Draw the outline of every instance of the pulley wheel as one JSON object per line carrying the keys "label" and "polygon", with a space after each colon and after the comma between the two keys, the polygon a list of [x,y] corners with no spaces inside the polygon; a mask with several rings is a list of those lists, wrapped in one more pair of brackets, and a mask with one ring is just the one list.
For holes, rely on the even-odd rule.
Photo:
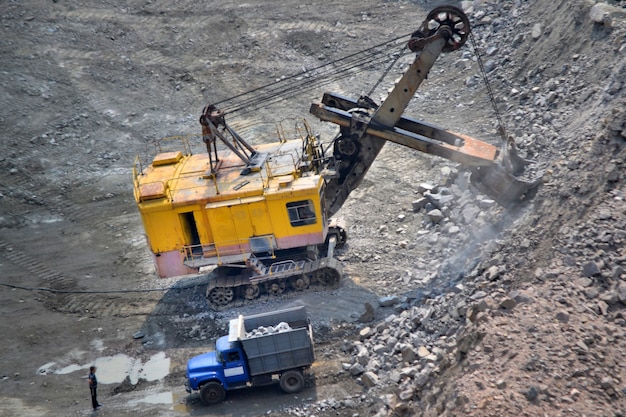
{"label": "pulley wheel", "polygon": [[450,52],[458,49],[466,43],[470,33],[470,24],[467,15],[459,8],[452,6],[441,6],[433,9],[427,16],[422,28],[414,33],[411,38],[408,45],[411,50],[415,52],[420,51],[429,37],[435,36],[438,32],[447,39],[445,46],[442,48],[442,52]]}
{"label": "pulley wheel", "polygon": [[341,159],[354,159],[358,155],[359,149],[359,144],[355,136],[342,136],[335,141],[334,148],[334,154],[336,158]]}

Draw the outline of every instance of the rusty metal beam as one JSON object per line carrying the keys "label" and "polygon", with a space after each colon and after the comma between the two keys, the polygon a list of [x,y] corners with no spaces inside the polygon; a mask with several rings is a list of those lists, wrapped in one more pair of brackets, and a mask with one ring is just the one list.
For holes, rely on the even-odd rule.
{"label": "rusty metal beam", "polygon": [[[368,124],[364,134],[396,143],[430,154],[439,156],[469,166],[489,166],[495,163],[498,153],[498,148],[494,146],[468,136],[445,131],[447,136],[457,138],[461,146],[451,144],[430,138],[419,133],[424,130],[424,126],[406,119],[402,126],[406,128],[417,127],[418,133],[397,127],[391,128],[373,123]],[[331,122],[343,127],[349,127],[352,119],[352,114],[340,109],[313,103],[309,111],[321,120]]]}

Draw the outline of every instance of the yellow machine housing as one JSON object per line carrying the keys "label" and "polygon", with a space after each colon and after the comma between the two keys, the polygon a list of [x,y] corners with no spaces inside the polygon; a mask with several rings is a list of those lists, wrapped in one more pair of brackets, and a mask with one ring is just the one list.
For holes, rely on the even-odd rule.
{"label": "yellow machine housing", "polygon": [[[137,161],[134,167],[134,193],[158,274],[162,278],[195,273],[201,266],[234,264],[246,262],[254,252],[272,256],[277,251],[323,244],[329,231],[323,205],[324,183],[322,176],[308,169],[307,148],[307,138],[257,146],[256,152],[263,161],[256,169],[246,169],[247,164],[234,153],[226,151],[212,167],[210,154],[175,151],[158,153],[148,167],[142,168]],[[183,149],[190,149],[187,142]],[[185,143],[189,139],[179,138]]]}

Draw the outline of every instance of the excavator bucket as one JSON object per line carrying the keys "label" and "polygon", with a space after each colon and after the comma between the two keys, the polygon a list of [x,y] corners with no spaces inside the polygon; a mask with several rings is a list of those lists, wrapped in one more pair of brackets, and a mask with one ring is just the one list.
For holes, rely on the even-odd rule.
{"label": "excavator bucket", "polygon": [[513,139],[509,138],[504,144],[496,161],[492,165],[474,167],[471,171],[470,182],[481,192],[489,196],[505,208],[511,208],[533,197],[536,193],[538,187],[542,181],[543,171],[537,168],[536,162],[522,158],[518,153]]}

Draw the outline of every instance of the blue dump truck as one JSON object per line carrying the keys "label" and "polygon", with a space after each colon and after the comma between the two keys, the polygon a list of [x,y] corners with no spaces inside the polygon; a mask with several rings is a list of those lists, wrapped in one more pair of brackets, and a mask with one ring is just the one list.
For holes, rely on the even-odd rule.
{"label": "blue dump truck", "polygon": [[311,325],[305,307],[295,307],[287,309],[245,317],[241,315],[229,323],[229,335],[221,337],[217,340],[215,350],[192,358],[187,362],[186,388],[189,393],[199,390],[202,403],[208,405],[219,403],[225,398],[226,391],[246,387],[271,384],[278,378],[281,389],[287,393],[297,393],[305,387],[304,372],[314,361],[314,349]]}

